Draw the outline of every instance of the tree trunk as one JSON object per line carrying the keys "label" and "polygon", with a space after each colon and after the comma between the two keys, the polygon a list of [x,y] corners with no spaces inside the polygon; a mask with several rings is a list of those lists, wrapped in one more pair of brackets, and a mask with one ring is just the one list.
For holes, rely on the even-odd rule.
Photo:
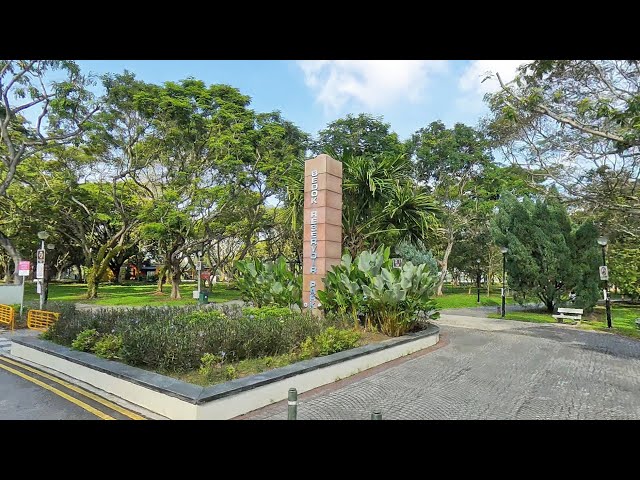
{"label": "tree trunk", "polygon": [[97,298],[97,291],[98,285],[96,280],[95,267],[92,266],[88,271],[86,278],[87,286],[87,290],[86,299],[93,299]]}
{"label": "tree trunk", "polygon": [[120,282],[119,276],[120,266],[114,266],[110,265],[109,268],[111,271],[114,277],[113,281],[111,281],[115,284],[119,284]]}
{"label": "tree trunk", "polygon": [[173,263],[171,271],[171,294],[170,299],[180,299],[181,297],[179,288],[181,279],[181,269],[179,263]]}
{"label": "tree trunk", "polygon": [[440,277],[437,288],[436,295],[441,296],[443,295],[443,291],[442,291],[445,280],[447,273],[448,259],[452,249],[454,241],[453,240],[453,236],[449,235],[446,249],[445,250],[441,264],[442,269],[441,272]]}
{"label": "tree trunk", "polygon": [[118,245],[112,248],[110,252],[107,253],[108,245],[103,245],[98,251],[94,259],[87,275],[87,298],[90,299],[97,298],[97,293],[99,281],[109,266],[109,262],[123,249],[122,245]]}
{"label": "tree trunk", "polygon": [[544,303],[546,303],[546,305],[548,312],[553,313],[554,309],[554,303],[552,300],[548,300]]}
{"label": "tree trunk", "polygon": [[163,291],[163,284],[164,284],[166,268],[164,267],[163,267],[159,269],[159,273],[157,283],[157,288],[156,292],[162,293]]}
{"label": "tree trunk", "polygon": [[75,265],[75,266],[78,272],[78,280],[77,278],[78,283],[84,283],[82,268],[83,267],[79,264]]}
{"label": "tree trunk", "polygon": [[[10,239],[0,232],[0,244],[9,255],[13,261],[14,265],[13,279],[13,283],[19,284],[20,282],[18,267],[21,256],[19,252],[13,245]],[[7,262],[7,271],[5,275],[5,278],[8,283],[10,277],[9,272],[9,262]]]}

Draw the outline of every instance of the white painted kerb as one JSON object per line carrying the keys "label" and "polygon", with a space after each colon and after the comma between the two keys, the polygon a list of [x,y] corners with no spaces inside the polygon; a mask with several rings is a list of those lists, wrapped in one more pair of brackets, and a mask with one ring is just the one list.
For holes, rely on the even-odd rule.
{"label": "white painted kerb", "polygon": [[300,393],[328,384],[436,344],[439,340],[439,332],[412,341],[322,368],[314,370],[225,397],[200,405],[195,405],[116,377],[92,369],[20,344],[13,343],[11,354],[64,373],[171,419],[229,419],[287,398],[289,388],[295,388]]}

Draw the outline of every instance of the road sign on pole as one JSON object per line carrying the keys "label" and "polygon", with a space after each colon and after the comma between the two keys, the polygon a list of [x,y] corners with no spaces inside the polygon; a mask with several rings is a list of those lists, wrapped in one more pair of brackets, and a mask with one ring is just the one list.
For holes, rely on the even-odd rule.
{"label": "road sign on pole", "polygon": [[36,278],[38,279],[44,279],[45,254],[45,250],[43,249],[38,249],[37,251],[37,255]]}
{"label": "road sign on pole", "polygon": [[29,261],[20,261],[19,264],[18,268],[18,272],[19,276],[29,276],[31,271],[31,265]]}
{"label": "road sign on pole", "polygon": [[600,266],[599,273],[600,271],[600,280],[609,280],[608,271],[608,267],[606,266]]}

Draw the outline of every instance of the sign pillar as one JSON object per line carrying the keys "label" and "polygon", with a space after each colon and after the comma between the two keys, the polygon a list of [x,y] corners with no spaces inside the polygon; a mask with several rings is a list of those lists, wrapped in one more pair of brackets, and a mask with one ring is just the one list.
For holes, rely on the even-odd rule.
{"label": "sign pillar", "polygon": [[319,313],[319,303],[316,291],[324,289],[323,279],[332,266],[340,263],[342,251],[342,163],[324,154],[305,161],[304,224],[303,251],[303,308],[314,313]]}

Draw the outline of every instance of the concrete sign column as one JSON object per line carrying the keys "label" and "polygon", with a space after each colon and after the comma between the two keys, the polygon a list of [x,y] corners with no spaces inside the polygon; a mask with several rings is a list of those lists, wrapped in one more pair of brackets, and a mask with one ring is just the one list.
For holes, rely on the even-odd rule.
{"label": "concrete sign column", "polygon": [[304,225],[303,250],[303,307],[315,313],[318,312],[318,304],[317,291],[324,289],[323,279],[328,271],[332,266],[340,263],[342,248],[342,163],[325,154],[305,161]]}

